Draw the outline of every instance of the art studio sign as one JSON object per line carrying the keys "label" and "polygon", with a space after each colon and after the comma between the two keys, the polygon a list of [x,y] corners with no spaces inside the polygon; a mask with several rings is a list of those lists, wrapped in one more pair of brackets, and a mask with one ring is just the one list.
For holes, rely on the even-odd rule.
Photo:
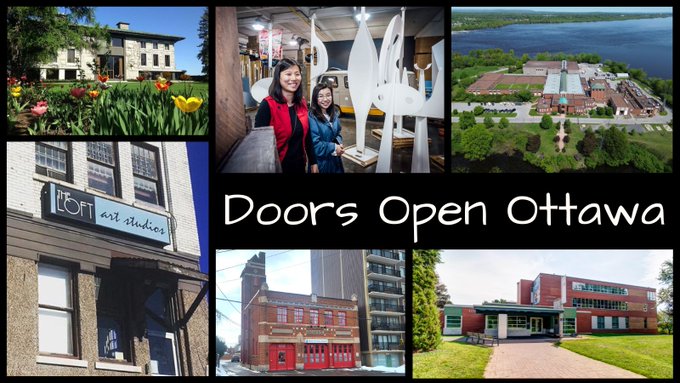
{"label": "art studio sign", "polygon": [[112,231],[118,234],[124,233],[156,242],[166,245],[170,243],[169,236],[169,227],[167,217],[93,195],[52,183],[48,183],[44,194],[45,202],[45,213],[49,217],[78,222],[84,225]]}

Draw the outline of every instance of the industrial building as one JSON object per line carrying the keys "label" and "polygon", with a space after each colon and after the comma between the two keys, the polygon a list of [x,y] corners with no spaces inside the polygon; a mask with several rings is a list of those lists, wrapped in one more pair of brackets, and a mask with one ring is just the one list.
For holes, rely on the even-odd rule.
{"label": "industrial building", "polygon": [[517,303],[488,303],[477,305],[446,305],[440,314],[444,335],[457,335],[475,332],[496,336],[500,339],[538,335],[559,337],[574,334],[621,333],[652,334],[657,333],[656,299],[656,290],[651,288],[558,275],[541,273],[533,280],[520,280],[517,284]]}

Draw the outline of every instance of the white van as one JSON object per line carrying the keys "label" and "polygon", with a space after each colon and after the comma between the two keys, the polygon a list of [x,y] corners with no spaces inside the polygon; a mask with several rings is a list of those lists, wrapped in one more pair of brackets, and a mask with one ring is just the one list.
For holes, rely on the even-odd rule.
{"label": "white van", "polygon": [[[334,103],[341,113],[342,114],[354,114],[354,111],[349,90],[347,70],[329,70],[320,77],[318,83],[325,82],[332,85],[333,89]],[[414,72],[407,71],[410,87],[418,88]],[[369,112],[369,116],[381,116],[385,114],[373,105]]]}

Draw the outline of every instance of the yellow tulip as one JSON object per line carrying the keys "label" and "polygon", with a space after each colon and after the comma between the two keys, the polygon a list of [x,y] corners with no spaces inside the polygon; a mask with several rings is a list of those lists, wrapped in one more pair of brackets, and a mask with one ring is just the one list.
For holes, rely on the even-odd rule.
{"label": "yellow tulip", "polygon": [[15,98],[16,98],[20,97],[21,93],[19,92],[11,92],[11,95]]}
{"label": "yellow tulip", "polygon": [[10,92],[12,96],[12,97],[16,98],[20,97],[22,88],[19,86],[14,87],[10,88]]}
{"label": "yellow tulip", "polygon": [[158,76],[157,81],[158,82],[161,84],[165,84],[167,81],[167,79],[161,76]]}
{"label": "yellow tulip", "polygon": [[194,112],[199,109],[202,104],[203,99],[195,97],[191,97],[187,100],[184,96],[177,96],[179,97],[171,96],[177,108],[179,108],[182,112],[186,113],[190,113]]}

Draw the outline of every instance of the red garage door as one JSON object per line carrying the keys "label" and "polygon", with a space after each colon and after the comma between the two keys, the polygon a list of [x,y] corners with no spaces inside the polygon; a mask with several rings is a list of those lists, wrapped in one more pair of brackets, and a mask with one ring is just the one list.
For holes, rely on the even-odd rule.
{"label": "red garage door", "polygon": [[293,370],[295,369],[295,346],[292,344],[270,344],[269,349],[269,367],[270,371]]}
{"label": "red garage door", "polygon": [[354,363],[354,359],[353,344],[332,344],[333,360],[333,366],[336,368],[340,368],[355,367]]}
{"label": "red garage door", "polygon": [[305,344],[304,353],[304,369],[323,369],[329,367],[328,344],[310,343],[312,344]]}

